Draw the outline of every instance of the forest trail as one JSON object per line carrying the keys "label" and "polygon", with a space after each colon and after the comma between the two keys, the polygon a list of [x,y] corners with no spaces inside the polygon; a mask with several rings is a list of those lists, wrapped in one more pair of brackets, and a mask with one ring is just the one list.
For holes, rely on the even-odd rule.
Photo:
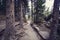
{"label": "forest trail", "polygon": [[[40,40],[38,35],[30,25],[30,21],[28,21],[28,22],[25,26],[24,24],[25,32],[24,34],[26,34],[22,37],[18,39],[23,40]],[[6,22],[5,21],[0,23],[1,29],[0,27],[1,30],[0,31],[6,27],[6,23],[5,25]],[[16,22],[17,25],[19,22]],[[3,24],[4,24],[4,25],[3,26]]]}
{"label": "forest trail", "polygon": [[30,21],[28,21],[28,24],[23,27],[27,29],[25,31],[26,35],[21,38],[21,40],[40,40],[39,36],[38,35],[33,29],[30,25]]}
{"label": "forest trail", "polygon": [[[23,37],[20,38],[20,40],[42,40],[36,31],[32,28],[30,24],[30,20],[26,22],[28,23],[27,24],[23,23],[24,25],[25,30],[23,31],[25,32]],[[45,38],[47,34],[48,37],[48,34],[44,27],[40,27],[40,34]],[[5,26],[5,22],[2,22],[0,25],[1,26],[0,30],[1,29],[0,31],[5,28],[6,24]],[[19,23],[20,22],[18,22],[17,21],[15,25]],[[4,23],[4,25],[2,24]],[[35,26],[34,25],[34,27],[35,27]]]}

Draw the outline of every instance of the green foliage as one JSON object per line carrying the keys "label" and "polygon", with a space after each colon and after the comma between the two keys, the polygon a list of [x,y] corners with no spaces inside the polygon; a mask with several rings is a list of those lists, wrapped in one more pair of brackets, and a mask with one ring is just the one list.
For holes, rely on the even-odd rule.
{"label": "green foliage", "polygon": [[37,3],[37,7],[38,5],[39,9],[44,9],[45,6],[41,6],[45,3],[41,0],[38,0]]}
{"label": "green foliage", "polygon": [[45,5],[43,6],[41,6],[45,3],[41,0],[37,0],[37,10],[38,12],[36,13],[40,15],[38,16],[43,16],[44,8],[45,10]]}
{"label": "green foliage", "polygon": [[49,7],[44,13],[44,14],[46,17],[50,15]]}
{"label": "green foliage", "polygon": [[45,4],[43,7],[42,5],[44,4],[43,0],[37,0],[37,2],[36,13],[35,12],[36,17],[35,21],[41,23],[41,21],[44,17],[44,14],[43,13],[45,8]]}

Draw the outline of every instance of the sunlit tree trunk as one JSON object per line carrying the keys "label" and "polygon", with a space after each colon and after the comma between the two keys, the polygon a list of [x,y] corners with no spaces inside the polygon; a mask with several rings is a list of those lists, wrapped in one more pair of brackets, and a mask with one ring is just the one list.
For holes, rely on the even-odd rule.
{"label": "sunlit tree trunk", "polygon": [[33,24],[33,12],[34,8],[33,10],[34,3],[33,5],[34,1],[35,0],[31,0],[31,24]]}
{"label": "sunlit tree trunk", "polygon": [[15,28],[14,24],[15,20],[14,13],[14,0],[6,0],[6,26],[4,36],[4,40],[13,40],[11,39],[12,37],[15,33],[14,26]]}
{"label": "sunlit tree trunk", "polygon": [[49,39],[50,40],[57,40],[57,31],[58,23],[59,11],[59,0],[54,0],[54,6],[52,16],[53,14],[52,18],[51,29],[51,33]]}

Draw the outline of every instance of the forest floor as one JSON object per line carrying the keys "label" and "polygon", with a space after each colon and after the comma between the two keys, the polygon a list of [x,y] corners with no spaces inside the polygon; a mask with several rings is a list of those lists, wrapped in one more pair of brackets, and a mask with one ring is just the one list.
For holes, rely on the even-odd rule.
{"label": "forest floor", "polygon": [[[23,31],[25,31],[25,35],[19,39],[22,40],[42,40],[38,33],[36,32],[30,24],[30,23],[29,19],[26,24],[25,22],[24,25],[25,30]],[[43,37],[44,38],[48,37],[49,34],[48,29],[47,31],[45,27],[41,27],[37,28],[37,27],[34,23],[34,26]],[[5,21],[1,21],[3,22],[0,22],[0,31],[5,28],[6,25],[4,25],[6,24]],[[17,23],[18,23],[18,22],[17,21]],[[43,25],[42,24],[42,26],[43,26]],[[4,23],[4,24],[3,24],[3,23]]]}
{"label": "forest floor", "polygon": [[[30,21],[27,22],[29,23],[25,23],[23,24],[24,26],[25,31],[24,29],[25,33],[25,35],[19,39],[22,40],[40,40],[41,38],[39,36],[30,25]],[[0,30],[1,32],[4,28],[5,30],[6,24],[6,22],[5,21],[1,21],[0,24]],[[20,22],[16,22],[16,24],[15,25],[19,23]],[[1,38],[1,37],[0,36],[0,38]]]}
{"label": "forest floor", "polygon": [[[37,25],[34,24],[33,26],[30,25],[30,21],[29,20],[27,21],[29,23],[23,27],[28,30],[25,30],[25,32],[27,35],[23,37],[22,38],[21,40],[44,40],[41,37],[42,36],[44,39],[47,39],[49,37],[49,32],[51,31],[48,28],[44,27],[44,25],[41,25],[41,27],[37,27]],[[34,28],[36,28],[34,29]],[[37,31],[36,30],[37,29]],[[37,32],[38,31],[38,33]],[[40,36],[40,35],[42,35]],[[34,27],[33,27],[34,26]],[[39,34],[38,34],[39,33]]]}
{"label": "forest floor", "polygon": [[39,36],[30,25],[30,22],[28,20],[28,24],[23,27],[27,30],[25,30],[26,35],[21,38],[21,40],[40,40],[42,38],[39,38]]}

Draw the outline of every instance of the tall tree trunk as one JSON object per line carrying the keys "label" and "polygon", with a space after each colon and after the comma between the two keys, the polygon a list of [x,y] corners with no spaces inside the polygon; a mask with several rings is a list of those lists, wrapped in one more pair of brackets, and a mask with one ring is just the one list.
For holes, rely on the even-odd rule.
{"label": "tall tree trunk", "polygon": [[53,14],[52,18],[51,29],[51,33],[49,39],[50,40],[57,40],[57,31],[58,23],[59,11],[59,0],[54,0],[54,6],[52,16]]}
{"label": "tall tree trunk", "polygon": [[24,3],[23,14],[23,19],[25,23],[26,21],[26,16],[25,18],[26,12],[26,5]]}
{"label": "tall tree trunk", "polygon": [[9,39],[15,34],[14,26],[15,28],[14,24],[15,20],[14,13],[14,0],[6,0],[6,26],[4,36],[4,40],[11,40],[13,39]]}
{"label": "tall tree trunk", "polygon": [[[20,40],[20,37],[22,37],[24,33],[23,24],[23,15],[22,8],[22,4],[21,0],[18,0],[18,12],[19,16],[18,14],[19,20],[19,26],[17,26],[17,30],[16,35],[17,33],[18,39],[16,40]],[[18,35],[19,35],[19,36],[18,37]]]}
{"label": "tall tree trunk", "polygon": [[32,16],[31,14],[32,20],[31,18],[33,24],[35,20],[34,19],[35,15],[34,17],[35,11],[34,7],[35,9],[34,5],[35,7],[35,0],[31,0],[31,10]]}
{"label": "tall tree trunk", "polygon": [[20,24],[20,27],[23,28],[23,10],[22,12],[23,8],[22,5],[23,7],[22,2],[23,1],[19,0],[18,12],[19,14],[20,22],[19,20]]}

